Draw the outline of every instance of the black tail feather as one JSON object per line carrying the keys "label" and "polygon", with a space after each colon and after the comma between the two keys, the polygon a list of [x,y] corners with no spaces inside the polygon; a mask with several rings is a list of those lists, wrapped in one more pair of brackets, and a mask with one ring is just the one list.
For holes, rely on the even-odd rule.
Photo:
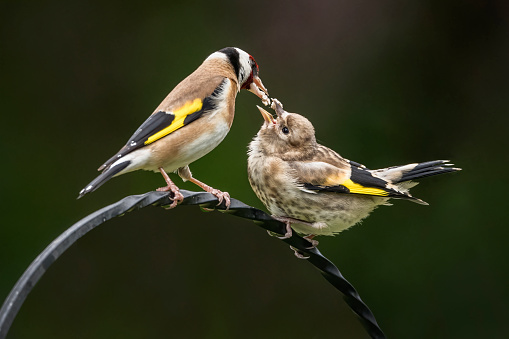
{"label": "black tail feather", "polygon": [[81,190],[77,199],[79,199],[86,194],[94,191],[107,181],[127,167],[132,161],[126,161],[120,164],[110,167],[105,170],[91,182],[83,189]]}
{"label": "black tail feather", "polygon": [[438,160],[436,161],[432,161],[420,163],[415,167],[411,170],[403,174],[401,178],[395,183],[398,183],[418,179],[425,177],[447,173],[456,172],[462,169],[458,168],[448,167],[453,165],[449,163],[449,160]]}
{"label": "black tail feather", "polygon": [[408,193],[407,194],[399,193],[401,194],[397,194],[391,193],[393,194],[389,194],[388,197],[396,199],[408,200],[409,201],[423,205],[429,205],[429,204],[421,199],[417,198],[413,196]]}

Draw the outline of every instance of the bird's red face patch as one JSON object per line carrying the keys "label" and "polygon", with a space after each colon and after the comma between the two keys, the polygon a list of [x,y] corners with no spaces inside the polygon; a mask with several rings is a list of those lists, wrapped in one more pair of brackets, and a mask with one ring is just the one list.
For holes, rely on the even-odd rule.
{"label": "bird's red face patch", "polygon": [[252,66],[252,71],[256,77],[257,74],[258,76],[259,71],[259,67],[254,58],[250,55],[249,56],[250,62]]}
{"label": "bird's red face patch", "polygon": [[259,71],[259,67],[256,62],[254,58],[250,55],[249,56],[249,63],[251,68],[251,72],[248,78],[244,83],[241,88],[242,89],[248,89],[252,82],[253,82],[253,78],[254,76],[258,76]]}

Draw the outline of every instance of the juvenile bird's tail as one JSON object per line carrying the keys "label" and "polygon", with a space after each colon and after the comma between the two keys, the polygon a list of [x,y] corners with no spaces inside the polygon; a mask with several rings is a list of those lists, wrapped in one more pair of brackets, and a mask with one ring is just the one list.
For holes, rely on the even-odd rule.
{"label": "juvenile bird's tail", "polygon": [[431,161],[420,163],[415,163],[402,166],[398,166],[377,170],[375,171],[377,175],[394,184],[402,183],[430,176],[447,173],[455,172],[462,169],[451,167],[454,164],[449,163],[449,160],[437,160],[435,161]]}
{"label": "juvenile bird's tail", "polygon": [[432,161],[420,163],[416,163],[400,166],[396,166],[372,171],[375,175],[387,181],[391,184],[396,186],[402,192],[408,194],[411,198],[410,200],[420,204],[428,205],[427,203],[419,199],[410,196],[408,190],[419,183],[412,180],[414,180],[430,176],[447,173],[455,172],[462,169],[451,167],[454,164],[449,163],[449,160],[435,160],[437,161]]}
{"label": "juvenile bird's tail", "polygon": [[127,160],[127,161],[116,164],[107,168],[98,176],[83,189],[81,190],[77,199],[79,199],[86,194],[94,191],[107,181],[120,172],[126,168],[132,161]]}

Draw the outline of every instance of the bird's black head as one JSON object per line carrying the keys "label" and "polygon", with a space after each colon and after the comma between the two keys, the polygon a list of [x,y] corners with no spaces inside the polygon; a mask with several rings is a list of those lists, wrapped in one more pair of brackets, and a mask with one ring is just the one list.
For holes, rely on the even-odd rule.
{"label": "bird's black head", "polygon": [[268,101],[268,92],[259,77],[259,67],[254,58],[249,54],[239,48],[233,47],[227,47],[218,51],[226,56],[229,62],[232,66],[236,75],[240,89],[246,89],[252,92],[264,101]]}

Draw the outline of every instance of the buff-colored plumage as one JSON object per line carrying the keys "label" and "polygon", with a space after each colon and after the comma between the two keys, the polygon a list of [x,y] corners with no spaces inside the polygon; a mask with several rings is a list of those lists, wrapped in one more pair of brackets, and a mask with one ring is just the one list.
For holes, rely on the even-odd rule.
{"label": "buff-colored plumage", "polygon": [[103,172],[80,192],[80,197],[96,189],[112,177],[141,169],[161,172],[168,185],[157,190],[174,192],[173,208],[183,197],[177,187],[170,179],[166,172],[177,172],[184,181],[188,180],[198,185],[206,191],[215,195],[220,202],[224,199],[227,207],[230,201],[228,193],[219,191],[193,178],[188,165],[210,152],[225,138],[233,123],[236,95],[242,89],[247,89],[257,95],[266,105],[269,101],[267,91],[258,76],[258,66],[252,57],[241,49],[229,47],[211,54],[196,70],[175,87],[133,135],[122,149],[99,168]]}
{"label": "buff-colored plumage", "polygon": [[372,171],[357,163],[347,160],[331,149],[317,143],[313,126],[304,116],[284,111],[280,103],[273,98],[273,106],[278,116],[276,120],[266,111],[259,108],[265,121],[260,130],[249,146],[248,169],[249,181],[255,193],[277,220],[287,223],[287,237],[291,236],[291,227],[299,233],[315,235],[333,235],[354,225],[369,215],[377,206],[386,204],[390,198],[406,199],[423,204],[427,203],[410,195],[408,189],[417,184],[411,180],[432,175],[456,171],[460,169],[449,167],[448,161],[435,161],[394,167]]}

